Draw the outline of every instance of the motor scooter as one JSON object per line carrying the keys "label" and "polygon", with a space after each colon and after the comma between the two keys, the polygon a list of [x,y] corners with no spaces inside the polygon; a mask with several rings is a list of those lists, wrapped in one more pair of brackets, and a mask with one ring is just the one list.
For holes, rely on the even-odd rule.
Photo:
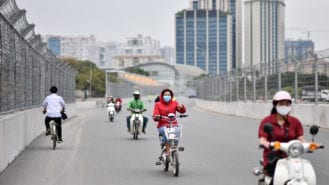
{"label": "motor scooter", "polygon": [[128,109],[130,110],[132,114],[130,120],[130,132],[133,136],[134,139],[137,140],[139,135],[142,131],[143,121],[143,114],[141,114],[147,110],[145,109]]}
{"label": "motor scooter", "polygon": [[[311,153],[318,149],[323,149],[324,147],[323,145],[314,143],[314,136],[318,133],[319,127],[313,124],[310,128],[310,132],[312,135],[312,142],[308,142],[304,143],[298,140],[292,140],[288,142],[277,142],[279,141],[270,142],[270,150],[275,151],[280,150],[285,152],[289,157],[280,159],[277,161],[273,178],[265,175],[262,170],[262,167],[258,167],[253,170],[254,175],[258,176],[262,175],[258,182],[258,185],[269,185],[273,182],[273,185],[316,185],[316,175],[313,167],[310,161],[306,160],[301,157],[303,153]],[[264,124],[264,131],[268,133],[268,134],[272,134],[273,130],[273,126],[270,124]],[[260,145],[261,149],[265,146]]]}
{"label": "motor scooter", "polygon": [[[179,118],[183,118],[189,116],[187,115],[178,115],[176,116],[174,113],[169,113],[168,116],[159,116],[161,120],[162,119],[166,120],[168,123],[167,127],[165,130],[165,136],[163,136],[159,135],[159,139],[161,148],[161,153],[159,159],[156,163],[156,165],[163,165],[163,169],[164,171],[168,171],[170,165],[172,168],[172,174],[176,177],[178,176],[179,172],[179,168],[180,164],[178,155],[178,151],[184,151],[184,147],[182,147],[178,146],[180,140],[182,135],[182,125],[173,125],[173,124],[176,120],[177,117]],[[162,141],[162,137],[166,137],[170,147],[169,151],[169,156],[166,155],[166,149],[165,145]]]}
{"label": "motor scooter", "polygon": [[107,111],[109,118],[109,119],[112,123],[114,119],[114,114],[115,108],[114,107],[114,103],[111,102],[107,104]]}

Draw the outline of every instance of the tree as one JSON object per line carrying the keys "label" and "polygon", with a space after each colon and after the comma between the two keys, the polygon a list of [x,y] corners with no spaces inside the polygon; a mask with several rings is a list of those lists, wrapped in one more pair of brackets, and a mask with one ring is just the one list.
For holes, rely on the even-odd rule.
{"label": "tree", "polygon": [[73,68],[77,70],[78,72],[77,76],[76,77],[76,90],[82,90],[89,89],[89,80],[91,76],[91,84],[92,96],[95,97],[103,97],[105,93],[105,72],[97,67],[93,62],[87,61],[83,61],[72,58],[63,58],[63,61],[68,64]]}
{"label": "tree", "polygon": [[142,69],[138,67],[132,67],[127,69],[124,71],[131,73],[133,73],[145,76],[150,76],[150,73],[146,71],[145,71]]}

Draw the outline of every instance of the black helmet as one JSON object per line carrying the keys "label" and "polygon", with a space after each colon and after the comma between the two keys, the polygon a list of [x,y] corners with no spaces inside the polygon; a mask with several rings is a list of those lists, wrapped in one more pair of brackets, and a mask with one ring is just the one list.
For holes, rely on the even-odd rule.
{"label": "black helmet", "polygon": [[50,92],[53,93],[57,93],[58,90],[56,86],[52,86],[50,89]]}

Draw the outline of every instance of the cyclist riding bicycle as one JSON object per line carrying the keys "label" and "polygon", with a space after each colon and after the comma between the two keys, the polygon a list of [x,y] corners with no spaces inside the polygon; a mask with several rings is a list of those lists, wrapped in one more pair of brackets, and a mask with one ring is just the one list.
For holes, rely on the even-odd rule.
{"label": "cyclist riding bicycle", "polygon": [[47,136],[51,134],[50,128],[50,124],[49,124],[52,120],[56,122],[56,127],[58,138],[58,142],[63,142],[62,135],[62,126],[61,128],[62,119],[66,119],[66,114],[64,113],[65,109],[65,103],[62,97],[56,94],[58,90],[56,86],[52,86],[50,89],[51,94],[46,97],[43,102],[43,109],[44,107],[43,113],[46,114],[45,123],[46,130],[46,134],[45,135]]}

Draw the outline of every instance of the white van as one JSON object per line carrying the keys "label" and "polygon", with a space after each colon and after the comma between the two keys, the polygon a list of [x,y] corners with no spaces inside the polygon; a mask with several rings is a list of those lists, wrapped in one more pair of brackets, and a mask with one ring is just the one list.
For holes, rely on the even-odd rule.
{"label": "white van", "polygon": [[329,101],[329,90],[327,89],[323,89],[325,90],[321,90],[320,95],[321,102],[322,101]]}

